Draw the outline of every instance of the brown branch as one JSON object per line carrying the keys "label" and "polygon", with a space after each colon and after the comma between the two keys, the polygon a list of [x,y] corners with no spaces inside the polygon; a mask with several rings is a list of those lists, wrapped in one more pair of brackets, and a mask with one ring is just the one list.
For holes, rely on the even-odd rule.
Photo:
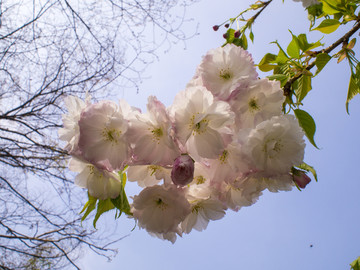
{"label": "brown branch", "polygon": [[[341,44],[344,42],[348,41],[351,36],[357,32],[360,28],[360,20],[357,20],[355,24],[352,29],[336,41],[325,49],[314,52],[311,56],[313,59],[317,55],[321,53],[329,53],[339,46]],[[283,88],[284,95],[286,96],[290,95],[291,91],[291,87],[294,82],[300,78],[304,74],[300,73],[298,74],[297,74],[289,80],[286,83]],[[316,59],[309,64],[304,68],[307,70],[311,70],[315,65]]]}

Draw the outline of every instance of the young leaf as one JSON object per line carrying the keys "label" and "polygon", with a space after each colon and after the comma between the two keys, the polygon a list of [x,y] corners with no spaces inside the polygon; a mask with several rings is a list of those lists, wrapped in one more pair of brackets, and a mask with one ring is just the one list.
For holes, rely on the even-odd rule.
{"label": "young leaf", "polygon": [[300,109],[295,109],[294,111],[295,115],[298,120],[300,127],[302,127],[303,131],[304,131],[306,136],[310,142],[313,146],[319,149],[316,144],[314,140],[314,137],[316,129],[316,125],[314,120],[311,116],[311,115],[304,111]]}
{"label": "young leaf", "polygon": [[360,94],[359,81],[359,77],[356,76],[356,74],[352,73],[350,79],[348,91],[346,103],[346,110],[349,115],[349,103],[350,101],[355,95]]}
{"label": "young leaf", "polygon": [[114,209],[114,206],[110,199],[105,199],[107,200],[99,200],[98,204],[97,205],[97,210],[93,223],[94,228],[96,228],[96,223],[100,216],[104,213],[110,210]]}
{"label": "young leaf", "polygon": [[337,29],[340,25],[340,22],[338,20],[332,19],[326,19],[322,21],[319,26],[313,29],[313,30],[317,30],[325,34],[329,34],[337,30]]}
{"label": "young leaf", "polygon": [[282,88],[288,80],[290,78],[287,75],[283,74],[275,74],[273,75],[268,76],[266,77],[270,80],[275,80],[280,81],[281,85]]}
{"label": "young leaf", "polygon": [[315,74],[316,75],[321,71],[330,60],[331,58],[331,56],[326,53],[321,53],[316,56],[315,64],[317,68],[317,70]]}
{"label": "young leaf", "polygon": [[276,58],[276,62],[280,64],[285,64],[289,59],[289,58],[283,49],[278,42],[279,41],[275,41],[270,43],[275,43],[278,47],[279,48],[279,52]]}
{"label": "young leaf", "polygon": [[287,52],[290,57],[298,59],[300,58],[300,46],[299,48],[297,37],[291,33],[293,38],[292,37],[292,41],[289,44],[287,48]]}
{"label": "young leaf", "polygon": [[229,28],[226,33],[226,43],[232,43],[234,39],[234,36],[235,30],[231,28]]}
{"label": "young leaf", "polygon": [[95,209],[97,200],[98,200],[97,198],[93,197],[88,193],[88,197],[89,199],[87,203],[84,206],[80,213],[80,214],[84,212],[85,210],[85,212],[82,218],[81,217],[81,221],[85,220],[88,215]]}
{"label": "young leaf", "polygon": [[337,6],[338,2],[333,0],[324,0],[323,2],[322,0],[323,6],[323,10],[326,14],[331,15],[335,14],[340,12],[341,11],[337,9]]}
{"label": "young leaf", "polygon": [[352,50],[354,47],[356,43],[356,38],[354,38],[348,43],[347,48],[347,49]]}
{"label": "young leaf", "polygon": [[353,261],[350,265],[351,266],[351,270],[360,270],[360,257],[357,258],[357,259]]}
{"label": "young leaf", "polygon": [[267,53],[262,59],[258,65],[259,69],[264,72],[267,72],[275,68],[277,66],[269,63],[275,63],[275,61],[277,56],[273,54],[269,53]]}
{"label": "young leaf", "polygon": [[114,199],[111,199],[111,201],[116,208],[120,211],[119,216],[124,212],[124,213],[128,215],[132,215],[131,211],[130,210],[130,205],[127,198],[124,188],[125,188],[126,180],[126,174],[123,172],[119,172],[120,176],[122,185],[120,193],[118,197]]}
{"label": "young leaf", "polygon": [[245,34],[243,34],[240,38],[242,41],[242,48],[246,50],[248,49],[248,43],[247,38]]}
{"label": "young leaf", "polygon": [[298,80],[297,87],[295,90],[296,95],[298,102],[301,102],[312,88],[311,85],[311,76],[307,75],[302,75]]}
{"label": "young leaf", "polygon": [[311,172],[314,177],[317,183],[318,180],[316,171],[313,167],[309,165],[304,162],[298,166],[297,167],[308,172]]}
{"label": "young leaf", "polygon": [[254,40],[254,35],[252,31],[250,31],[249,36],[249,37],[253,44]]}
{"label": "young leaf", "polygon": [[316,43],[308,43],[306,34],[300,34],[297,38],[300,49],[304,52],[306,52],[313,49],[323,45],[324,44],[321,44],[320,40],[315,42]]}

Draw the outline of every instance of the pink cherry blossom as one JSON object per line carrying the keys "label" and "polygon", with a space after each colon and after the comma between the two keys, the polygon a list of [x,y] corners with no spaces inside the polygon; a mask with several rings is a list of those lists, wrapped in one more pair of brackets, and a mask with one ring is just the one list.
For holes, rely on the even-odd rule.
{"label": "pink cherry blossom", "polygon": [[198,74],[202,79],[204,86],[216,96],[223,100],[227,99],[227,98],[240,82],[245,81],[257,80],[257,74],[251,55],[240,47],[236,46],[233,44],[227,44],[226,46],[217,48],[209,51],[204,57],[197,70]]}
{"label": "pink cherry blossom", "polygon": [[83,158],[94,164],[108,164],[110,170],[120,169],[129,161],[129,145],[127,141],[126,133],[128,128],[128,120],[123,117],[123,113],[120,107],[116,103],[108,101],[101,101],[101,102],[88,106],[82,113],[79,121],[80,135],[78,145]]}
{"label": "pink cherry blossom", "polygon": [[177,232],[178,226],[190,212],[190,205],[186,199],[183,190],[174,186],[167,188],[163,186],[159,186],[155,186],[147,187],[140,192],[139,195],[134,196],[132,208],[132,212],[135,219],[137,220],[140,227],[145,229],[150,232],[162,234],[166,234],[170,232]]}
{"label": "pink cherry blossom", "polygon": [[174,139],[174,133],[171,122],[164,105],[154,97],[150,96],[147,103],[148,112],[145,114],[138,114],[130,121],[131,125],[128,134],[129,141],[133,146],[134,163],[140,165],[149,164],[166,166],[167,165],[171,165],[176,157],[180,155],[180,150]]}
{"label": "pink cherry blossom", "polygon": [[215,101],[212,94],[203,87],[199,86],[195,87],[189,87],[184,91],[180,92],[175,98],[173,105],[170,108],[170,113],[175,122],[176,134],[182,144],[186,146],[188,153],[195,158],[213,158],[218,156],[224,149],[228,142],[224,138],[226,135],[231,134],[231,129],[228,127],[234,123],[234,115],[228,103],[221,101]]}

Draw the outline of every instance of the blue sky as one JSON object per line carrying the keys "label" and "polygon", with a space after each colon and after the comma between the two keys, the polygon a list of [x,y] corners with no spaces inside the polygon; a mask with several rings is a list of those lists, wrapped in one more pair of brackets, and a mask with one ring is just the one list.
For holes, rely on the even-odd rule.
{"label": "blue sky", "polygon": [[[307,143],[305,161],[316,168],[320,182],[311,182],[301,193],[296,189],[290,192],[273,193],[267,192],[251,207],[243,208],[238,212],[229,211],[222,220],[211,222],[206,230],[202,232],[194,231],[177,240],[175,244],[150,237],[146,232],[137,228],[131,232],[134,222],[124,217],[114,221],[112,214],[100,219],[97,226],[100,230],[114,230],[114,238],[131,234],[113,246],[119,250],[118,256],[109,263],[104,259],[93,254],[85,254],[81,262],[83,269],[155,269],[159,270],[196,269],[294,270],[315,269],[350,269],[349,264],[360,255],[359,211],[360,207],[360,177],[358,171],[360,156],[359,152],[360,148],[360,98],[356,97],[350,104],[350,115],[346,115],[345,104],[349,75],[348,66],[345,62],[338,64],[333,60],[313,81],[313,89],[305,100],[303,108],[311,114],[318,124],[315,138],[320,150]],[[188,17],[193,17],[199,24],[199,35],[186,42],[186,50],[182,44],[174,45],[168,53],[159,53],[159,61],[149,66],[144,75],[148,78],[140,85],[139,93],[127,89],[121,92],[119,97],[125,99],[133,106],[144,108],[148,95],[156,95],[165,105],[170,105],[176,93],[182,90],[193,75],[202,57],[208,50],[219,46],[223,43],[222,28],[217,32],[212,31],[212,26],[232,17],[253,2],[247,1],[224,0],[220,1],[207,1],[203,0],[188,9]],[[277,40],[286,47],[291,38],[288,28],[295,34],[303,33],[309,25],[301,4],[286,0],[283,5],[281,0],[276,0],[254,25],[255,43],[250,45],[249,50],[257,63],[266,52],[277,52],[276,47],[268,43]],[[313,32],[309,40],[314,41],[323,35]],[[136,191],[135,183],[128,183],[129,193]],[[323,38],[327,42],[333,39]]]}

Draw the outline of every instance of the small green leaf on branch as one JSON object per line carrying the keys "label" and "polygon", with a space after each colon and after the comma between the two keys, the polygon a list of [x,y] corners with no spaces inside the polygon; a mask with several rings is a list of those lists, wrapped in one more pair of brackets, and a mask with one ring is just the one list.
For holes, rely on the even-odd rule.
{"label": "small green leaf on branch", "polygon": [[325,19],[325,20],[321,22],[319,26],[313,29],[313,30],[317,30],[325,34],[329,34],[337,30],[337,29],[340,25],[340,22],[338,20],[332,19]]}
{"label": "small green leaf on branch", "polygon": [[353,261],[350,265],[351,266],[351,270],[360,270],[360,257],[357,258],[357,259]]}
{"label": "small green leaf on branch", "polygon": [[295,88],[295,92],[297,99],[298,103],[302,103],[300,102],[305,98],[308,93],[312,88],[311,84],[311,80],[312,76],[309,74],[304,74],[296,81]]}
{"label": "small green leaf on branch", "polygon": [[316,125],[314,120],[311,116],[311,115],[304,111],[300,109],[295,109],[294,111],[295,115],[298,120],[300,127],[302,127],[303,130],[306,136],[312,145],[318,149],[319,149],[316,144],[314,140],[314,136],[316,131]]}
{"label": "small green leaf on branch", "polygon": [[324,0],[322,1],[323,5],[323,8],[322,8],[325,13],[329,15],[332,15],[340,12],[341,11],[337,8],[337,4],[341,4],[336,0]]}
{"label": "small green leaf on branch", "polygon": [[275,63],[277,56],[273,54],[269,53],[267,53],[262,59],[258,65],[259,69],[264,72],[267,72],[275,68],[277,66],[271,63]]}
{"label": "small green leaf on branch", "polygon": [[289,44],[287,48],[287,52],[290,57],[298,59],[300,58],[300,49],[298,39],[296,36],[291,33],[292,35],[292,40]]}
{"label": "small green leaf on branch", "polygon": [[317,68],[317,72],[316,70],[315,75],[316,75],[324,68],[326,64],[330,61],[331,57],[329,54],[325,53],[321,53],[316,56],[315,64]]}
{"label": "small green leaf on branch", "polygon": [[275,74],[273,75],[268,76],[266,77],[270,80],[275,80],[280,81],[281,85],[282,88],[288,80],[290,78],[287,75],[283,74]]}
{"label": "small green leaf on branch", "polygon": [[[360,77],[356,73],[352,73],[350,78],[348,91],[346,103],[346,110],[349,115],[349,103],[351,99],[358,94],[360,94]],[[360,64],[356,65],[359,66],[359,65]]]}

